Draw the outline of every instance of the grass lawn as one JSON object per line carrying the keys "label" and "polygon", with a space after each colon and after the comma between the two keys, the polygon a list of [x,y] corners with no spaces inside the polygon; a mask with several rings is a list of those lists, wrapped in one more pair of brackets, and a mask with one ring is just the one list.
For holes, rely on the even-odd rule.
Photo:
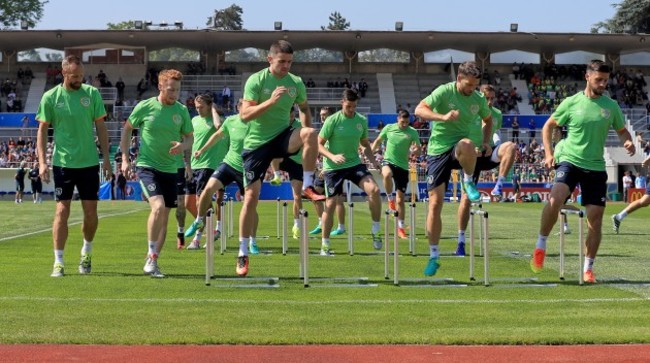
{"label": "grass lawn", "polygon": [[[648,226],[650,209],[641,209],[624,220],[619,236],[611,231],[609,216],[625,206],[614,202],[607,207],[603,230],[603,240],[595,266],[596,277],[606,282],[591,286],[578,286],[577,219],[570,219],[572,234],[567,236],[567,280],[558,280],[558,237],[550,236],[546,270],[535,276],[527,265],[537,236],[542,203],[484,205],[490,214],[490,287],[482,286],[483,260],[477,257],[476,274],[478,281],[469,281],[469,258],[455,258],[456,204],[446,204],[443,210],[442,266],[436,277],[450,280],[421,287],[406,283],[393,287],[391,258],[391,280],[384,280],[384,255],[374,253],[370,239],[370,219],[365,203],[355,203],[355,256],[347,255],[347,235],[333,238],[334,257],[319,257],[320,238],[311,239],[310,275],[313,284],[305,289],[299,276],[297,242],[290,239],[288,255],[281,254],[281,241],[276,238],[276,201],[260,203],[259,255],[251,257],[249,277],[233,281],[235,261],[237,251],[236,232],[224,255],[215,254],[215,269],[218,279],[209,287],[204,284],[205,251],[175,250],[176,221],[170,220],[167,243],[158,261],[166,279],[153,279],[142,274],[146,245],[147,203],[100,201],[100,225],[95,239],[92,275],[82,276],[77,273],[81,236],[81,205],[74,201],[66,256],[66,277],[57,279],[50,277],[53,259],[51,230],[54,202],[16,204],[0,200],[0,311],[0,343],[151,344],[520,344],[650,343],[650,285],[649,268],[650,250]],[[408,255],[408,241],[401,242],[400,278],[422,279],[429,252],[424,236],[424,208],[418,203],[417,224],[417,257]],[[316,279],[336,277],[367,278],[360,287],[336,287],[333,283]],[[279,277],[274,288],[242,288],[223,286],[229,284],[256,284],[259,277]],[[533,284],[521,281],[527,278],[538,278]],[[240,203],[234,206],[236,220]],[[316,220],[310,217],[310,229]]]}

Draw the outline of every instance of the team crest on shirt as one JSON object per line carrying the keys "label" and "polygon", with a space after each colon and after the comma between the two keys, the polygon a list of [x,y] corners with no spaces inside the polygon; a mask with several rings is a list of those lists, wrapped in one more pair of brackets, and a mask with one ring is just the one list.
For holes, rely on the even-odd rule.
{"label": "team crest on shirt", "polygon": [[357,126],[356,124],[357,130],[362,131],[363,127],[361,124],[357,124]]}
{"label": "team crest on shirt", "polygon": [[81,100],[80,101],[81,105],[85,107],[89,107],[91,102],[90,98],[88,97],[83,97],[79,99]]}
{"label": "team crest on shirt", "polygon": [[177,125],[181,124],[182,120],[181,116],[178,114],[174,114],[172,117],[173,122]]}
{"label": "team crest on shirt", "polygon": [[609,119],[611,115],[611,113],[609,109],[601,108],[601,110],[600,112],[602,117],[606,119]]}
{"label": "team crest on shirt", "polygon": [[267,88],[266,88],[264,89],[263,90],[263,94],[268,95],[272,94],[272,90]]}
{"label": "team crest on shirt", "polygon": [[479,110],[479,106],[477,104],[473,104],[472,106],[471,104],[470,110],[472,114],[477,114]]}
{"label": "team crest on shirt", "polygon": [[449,104],[448,102],[448,107],[450,110],[454,110],[456,109],[456,105],[455,104],[450,102]]}
{"label": "team crest on shirt", "polygon": [[289,87],[288,90],[288,95],[293,98],[296,97],[297,93],[297,91],[296,87]]}

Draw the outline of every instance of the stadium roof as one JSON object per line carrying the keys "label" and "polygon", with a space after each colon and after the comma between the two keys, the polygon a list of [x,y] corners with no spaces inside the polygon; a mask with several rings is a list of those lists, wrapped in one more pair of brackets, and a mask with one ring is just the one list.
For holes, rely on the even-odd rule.
{"label": "stadium roof", "polygon": [[103,44],[120,45],[124,47],[145,47],[150,50],[157,50],[171,47],[178,47],[201,51],[213,52],[240,49],[249,47],[267,49],[272,42],[279,39],[286,39],[291,42],[295,50],[318,48],[342,51],[359,51],[382,48],[425,52],[447,49],[455,49],[468,52],[482,52],[493,53],[511,50],[518,50],[542,54],[556,54],[579,50],[603,54],[626,54],[646,51],[650,51],[650,34],[599,34],[583,33],[471,32],[401,31],[364,31],[360,30],[340,31],[218,31],[210,29],[202,30],[17,30],[0,32],[0,47],[5,51],[19,51],[37,48],[47,48],[63,50],[67,48],[85,46],[92,48],[101,48]]}

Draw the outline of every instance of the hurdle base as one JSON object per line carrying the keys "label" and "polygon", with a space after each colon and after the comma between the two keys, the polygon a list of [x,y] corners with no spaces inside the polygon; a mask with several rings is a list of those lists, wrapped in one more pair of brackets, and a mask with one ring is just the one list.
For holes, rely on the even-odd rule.
{"label": "hurdle base", "polygon": [[280,286],[278,277],[255,277],[251,278],[241,277],[222,277],[220,278],[212,278],[212,280],[216,282],[212,286],[219,288],[279,288]]}

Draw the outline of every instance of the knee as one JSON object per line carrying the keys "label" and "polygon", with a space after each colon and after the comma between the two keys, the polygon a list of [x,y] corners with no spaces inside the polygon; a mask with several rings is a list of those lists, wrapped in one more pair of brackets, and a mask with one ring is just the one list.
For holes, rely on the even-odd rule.
{"label": "knee", "polygon": [[470,155],[475,153],[475,145],[468,139],[463,139],[458,142],[458,143],[456,147],[457,148],[457,152],[461,153],[459,154]]}

